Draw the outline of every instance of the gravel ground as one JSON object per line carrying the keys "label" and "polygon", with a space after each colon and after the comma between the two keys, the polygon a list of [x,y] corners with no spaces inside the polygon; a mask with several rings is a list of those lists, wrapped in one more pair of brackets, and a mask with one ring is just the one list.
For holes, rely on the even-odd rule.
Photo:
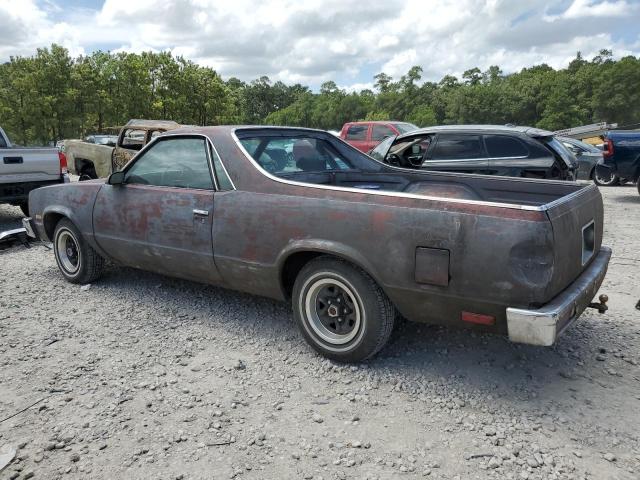
{"label": "gravel ground", "polygon": [[[610,295],[610,311],[603,316],[590,309],[551,349],[513,345],[502,337],[408,323],[400,324],[387,347],[371,362],[350,366],[335,364],[311,352],[295,329],[289,306],[273,301],[129,269],[111,268],[103,279],[88,288],[66,284],[57,270],[52,252],[42,244],[29,249],[19,246],[0,252],[0,463],[4,446],[17,449],[15,460],[0,473],[0,479],[28,478],[289,479],[380,479],[403,478],[480,479],[640,479],[640,345],[639,312],[633,307],[640,298],[639,264],[640,198],[634,186],[604,189],[606,208],[605,243],[615,250],[603,291]],[[0,231],[19,223],[19,209],[0,205]],[[37,401],[35,406],[9,419],[3,420]]]}

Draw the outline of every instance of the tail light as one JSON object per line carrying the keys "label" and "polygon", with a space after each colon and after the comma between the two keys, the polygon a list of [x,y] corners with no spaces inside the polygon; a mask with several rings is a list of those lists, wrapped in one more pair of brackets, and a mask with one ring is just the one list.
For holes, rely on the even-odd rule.
{"label": "tail light", "polygon": [[61,175],[69,173],[68,172],[67,158],[63,152],[58,152],[60,168],[60,173]]}
{"label": "tail light", "polygon": [[613,143],[611,139],[607,139],[605,142],[605,147],[606,147],[603,152],[603,157],[607,158],[612,156],[614,152],[614,148]]}

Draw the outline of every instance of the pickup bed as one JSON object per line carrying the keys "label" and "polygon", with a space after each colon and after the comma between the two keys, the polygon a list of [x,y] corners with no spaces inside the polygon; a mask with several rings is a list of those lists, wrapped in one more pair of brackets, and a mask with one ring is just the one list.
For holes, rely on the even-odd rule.
{"label": "pickup bed", "polygon": [[380,163],[327,132],[296,128],[258,127],[183,128],[162,134],[145,147],[123,170],[113,173],[107,181],[95,180],[32,192],[33,218],[25,221],[25,229],[42,238],[51,239],[60,271],[69,282],[86,283],[98,279],[105,261],[289,301],[301,331],[312,347],[332,359],[357,362],[375,354],[389,337],[397,312],[409,320],[480,329],[508,335],[512,341],[547,346],[589,306],[604,277],[612,251],[602,245],[603,205],[598,187],[571,182],[409,170]]}
{"label": "pickup bed", "polygon": [[0,168],[0,203],[7,203],[13,205],[20,206],[25,215],[29,215],[28,198],[30,191],[40,187],[69,181],[66,169],[66,160],[63,154],[60,154],[56,148],[19,148],[13,147],[4,131],[0,127],[0,155],[1,159]]}

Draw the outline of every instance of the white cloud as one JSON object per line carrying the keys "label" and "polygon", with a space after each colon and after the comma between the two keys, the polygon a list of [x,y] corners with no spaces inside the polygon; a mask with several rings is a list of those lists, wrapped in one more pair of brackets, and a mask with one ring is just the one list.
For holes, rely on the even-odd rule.
{"label": "white cloud", "polygon": [[168,50],[218,70],[225,77],[236,76],[247,81],[265,74],[275,80],[306,83],[317,87],[329,78],[345,85],[370,85],[374,72],[383,71],[397,78],[414,65],[422,65],[425,79],[438,80],[446,74],[460,75],[465,70],[477,66],[483,70],[496,63],[506,72],[543,62],[557,68],[565,66],[579,49],[586,58],[604,48],[612,49],[616,55],[640,54],[640,35],[637,28],[640,2],[628,0],[574,0],[569,4],[553,0],[396,0],[382,2],[363,2],[359,0],[236,0],[232,2],[217,0],[106,0],[102,7],[94,10],[68,8],[59,0],[24,1],[0,0],[0,62],[12,55],[31,55],[38,48],[55,42],[65,46],[75,55],[106,47],[119,51]]}

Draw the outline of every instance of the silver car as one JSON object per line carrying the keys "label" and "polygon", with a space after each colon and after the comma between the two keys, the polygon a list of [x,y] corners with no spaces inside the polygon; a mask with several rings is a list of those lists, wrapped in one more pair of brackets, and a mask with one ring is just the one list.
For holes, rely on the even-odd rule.
{"label": "silver car", "polygon": [[593,180],[595,175],[595,166],[603,157],[603,152],[596,147],[576,139],[565,137],[557,137],[564,145],[568,149],[574,154],[578,162],[578,171],[577,178],[580,180]]}

